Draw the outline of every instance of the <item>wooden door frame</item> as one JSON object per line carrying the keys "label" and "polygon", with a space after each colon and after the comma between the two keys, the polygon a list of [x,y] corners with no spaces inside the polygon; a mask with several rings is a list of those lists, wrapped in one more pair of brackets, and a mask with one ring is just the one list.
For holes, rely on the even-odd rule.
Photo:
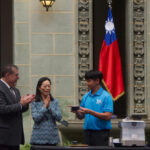
{"label": "wooden door frame", "polygon": [[13,0],[1,0],[0,3],[0,69],[1,71],[1,67],[7,64],[12,64],[13,62]]}

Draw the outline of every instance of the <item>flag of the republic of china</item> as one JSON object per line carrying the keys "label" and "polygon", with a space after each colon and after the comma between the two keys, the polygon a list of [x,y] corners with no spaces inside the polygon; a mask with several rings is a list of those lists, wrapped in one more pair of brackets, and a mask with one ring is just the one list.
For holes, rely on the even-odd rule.
{"label": "flag of the republic of china", "polygon": [[104,39],[100,53],[99,62],[99,72],[100,70],[103,74],[103,82],[105,86],[108,91],[112,96],[113,100],[117,100],[118,98],[124,94],[124,90],[123,77],[122,73],[121,60],[119,50],[118,42],[116,37],[115,28],[112,15],[111,8],[109,7],[107,20],[105,24],[105,39]]}

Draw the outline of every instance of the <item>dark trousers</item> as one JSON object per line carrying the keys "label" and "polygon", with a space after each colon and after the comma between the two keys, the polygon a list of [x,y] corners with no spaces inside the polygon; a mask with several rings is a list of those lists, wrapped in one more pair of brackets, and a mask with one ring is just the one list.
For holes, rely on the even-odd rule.
{"label": "dark trousers", "polygon": [[8,146],[0,145],[0,150],[19,150],[20,149],[19,145],[17,146]]}
{"label": "dark trousers", "polygon": [[110,132],[109,130],[99,130],[101,131],[97,130],[84,130],[83,138],[84,142],[84,144],[88,144],[90,146],[108,146],[109,142],[109,138]]}

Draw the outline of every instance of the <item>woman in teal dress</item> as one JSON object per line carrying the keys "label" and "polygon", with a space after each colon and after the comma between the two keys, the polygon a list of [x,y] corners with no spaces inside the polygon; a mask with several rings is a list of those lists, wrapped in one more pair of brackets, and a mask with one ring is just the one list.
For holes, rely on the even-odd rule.
{"label": "woman in teal dress", "polygon": [[58,129],[56,123],[56,121],[60,121],[62,117],[61,115],[60,108],[58,102],[58,100],[54,99],[50,92],[51,90],[51,81],[50,79],[46,77],[41,77],[43,78],[40,78],[37,84],[36,91],[35,101],[33,103],[32,101],[31,107],[32,117],[34,121],[34,123],[31,138],[30,143],[33,145],[49,145],[54,146],[58,144],[59,142],[59,138]]}

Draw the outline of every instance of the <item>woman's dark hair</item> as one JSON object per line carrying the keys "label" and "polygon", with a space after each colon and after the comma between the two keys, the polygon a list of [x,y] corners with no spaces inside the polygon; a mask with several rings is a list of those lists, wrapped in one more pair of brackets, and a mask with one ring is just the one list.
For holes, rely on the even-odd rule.
{"label": "woman's dark hair", "polygon": [[[50,83],[51,85],[51,80],[47,77],[44,77],[40,78],[37,84],[36,89],[35,101],[41,101],[41,94],[39,89],[44,81],[48,80]],[[53,102],[54,99],[52,95],[51,94],[50,92],[50,98]]]}
{"label": "woman's dark hair", "polygon": [[99,79],[99,83],[101,84],[103,76],[102,72],[98,71],[91,70],[89,71],[85,74],[85,78],[86,80],[90,79],[94,79],[93,80]]}

